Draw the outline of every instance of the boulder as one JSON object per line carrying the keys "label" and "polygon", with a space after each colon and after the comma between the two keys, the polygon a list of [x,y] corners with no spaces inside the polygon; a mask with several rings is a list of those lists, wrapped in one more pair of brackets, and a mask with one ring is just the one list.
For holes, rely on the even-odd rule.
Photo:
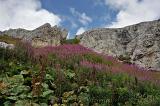
{"label": "boulder", "polygon": [[4,42],[0,42],[0,47],[2,48],[6,48],[13,49],[15,46],[12,44],[8,44]]}

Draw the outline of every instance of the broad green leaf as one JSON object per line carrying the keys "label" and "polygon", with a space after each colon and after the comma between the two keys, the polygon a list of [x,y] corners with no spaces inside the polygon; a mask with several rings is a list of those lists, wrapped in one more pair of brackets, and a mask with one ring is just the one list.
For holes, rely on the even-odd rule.
{"label": "broad green leaf", "polygon": [[45,103],[40,103],[40,106],[49,106]]}
{"label": "broad green leaf", "polygon": [[67,76],[65,77],[69,77],[67,78],[72,79],[74,76],[75,78],[75,73],[74,72],[70,72],[70,70],[66,70],[64,74]]}
{"label": "broad green leaf", "polygon": [[54,80],[55,78],[55,76],[51,76],[50,74],[46,74],[46,80]]}
{"label": "broad green leaf", "polygon": [[15,75],[11,77],[7,77],[7,75],[3,80],[4,82],[9,84],[10,85],[21,85],[25,82],[24,81],[23,75]]}
{"label": "broad green leaf", "polygon": [[53,91],[51,90],[46,90],[48,91],[44,91],[42,94],[42,97],[45,97],[53,93]]}
{"label": "broad green leaf", "polygon": [[24,93],[30,90],[30,88],[26,86],[22,85],[18,86],[19,85],[12,87],[14,88],[9,89],[11,95],[16,95],[20,93]]}
{"label": "broad green leaf", "polygon": [[22,70],[20,74],[25,75],[26,75],[30,74],[30,70],[23,70],[23,72]]}
{"label": "broad green leaf", "polygon": [[18,100],[18,97],[16,96],[10,96],[8,97],[6,98],[8,99],[17,101],[15,100]]}
{"label": "broad green leaf", "polygon": [[42,83],[42,85],[44,89],[48,89],[48,84],[44,83]]}
{"label": "broad green leaf", "polygon": [[3,103],[4,106],[11,106],[11,102],[9,101],[5,101],[7,102]]}
{"label": "broad green leaf", "polygon": [[39,104],[35,103],[25,100],[20,100],[16,102],[14,106],[41,106]]}

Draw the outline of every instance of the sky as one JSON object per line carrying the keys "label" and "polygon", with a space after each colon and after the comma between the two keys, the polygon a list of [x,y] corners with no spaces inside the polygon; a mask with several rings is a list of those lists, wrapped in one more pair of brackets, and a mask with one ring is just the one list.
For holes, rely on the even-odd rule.
{"label": "sky", "polygon": [[160,0],[0,0],[0,30],[3,31],[12,28],[12,29],[19,28],[24,28],[30,30],[32,30],[46,23],[50,23],[52,26],[57,25],[61,27],[65,28],[69,31],[68,38],[72,38],[76,35],[78,35],[89,29],[106,27],[107,28],[117,28],[126,26],[134,24],[145,21],[150,21],[155,20],[160,18]]}

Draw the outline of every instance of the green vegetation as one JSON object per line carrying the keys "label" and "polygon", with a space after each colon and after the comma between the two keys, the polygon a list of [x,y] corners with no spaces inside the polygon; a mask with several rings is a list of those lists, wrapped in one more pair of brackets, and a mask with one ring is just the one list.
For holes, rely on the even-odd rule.
{"label": "green vegetation", "polygon": [[[15,49],[6,49],[0,48],[0,67],[1,71],[0,78],[0,104],[3,106],[43,106],[102,106],[160,106],[160,90],[159,81],[160,74],[154,73],[149,73],[145,72],[141,74],[137,70],[136,72],[137,68],[132,68],[117,62],[114,58],[95,53],[92,51],[79,45],[64,45],[56,47],[47,47],[36,49],[27,44],[21,44],[17,45]],[[152,75],[157,80],[156,84],[152,77]],[[130,72],[136,73],[135,75],[131,75]],[[119,71],[115,70],[118,69]],[[144,73],[146,74],[143,76]]]}
{"label": "green vegetation", "polygon": [[3,42],[10,44],[16,44],[19,39],[18,38],[14,38],[10,37],[7,35],[2,35],[4,36],[0,36],[0,41]]}
{"label": "green vegetation", "polygon": [[73,39],[64,40],[60,43],[63,44],[79,44],[80,40],[75,38]]}

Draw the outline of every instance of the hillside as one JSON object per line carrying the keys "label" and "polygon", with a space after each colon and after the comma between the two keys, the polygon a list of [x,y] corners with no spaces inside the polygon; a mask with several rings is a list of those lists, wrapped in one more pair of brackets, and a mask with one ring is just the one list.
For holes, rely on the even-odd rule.
{"label": "hillside", "polygon": [[125,64],[121,62],[116,58],[111,56],[95,52],[94,51],[79,44],[73,44],[78,42],[77,40],[69,41],[65,41],[63,45],[55,46],[50,46],[35,48],[29,43],[21,42],[19,39],[9,38],[4,39],[2,36],[4,42],[14,42],[14,48],[0,48],[0,67],[1,71],[0,78],[0,104],[3,106],[23,106],[21,105],[28,106],[160,106],[160,73],[158,72],[147,71],[147,69],[139,67],[135,65],[129,64]]}
{"label": "hillside", "polygon": [[94,50],[103,53],[118,57],[122,59],[122,57],[124,61],[130,62],[130,63],[139,65],[139,66],[148,68],[148,70],[155,70],[160,71],[160,20],[156,20],[154,21],[144,22],[134,25],[129,26],[122,28],[100,28],[87,31],[82,34],[77,36],[77,40],[78,38],[80,40],[80,44],[86,47],[92,48]]}

